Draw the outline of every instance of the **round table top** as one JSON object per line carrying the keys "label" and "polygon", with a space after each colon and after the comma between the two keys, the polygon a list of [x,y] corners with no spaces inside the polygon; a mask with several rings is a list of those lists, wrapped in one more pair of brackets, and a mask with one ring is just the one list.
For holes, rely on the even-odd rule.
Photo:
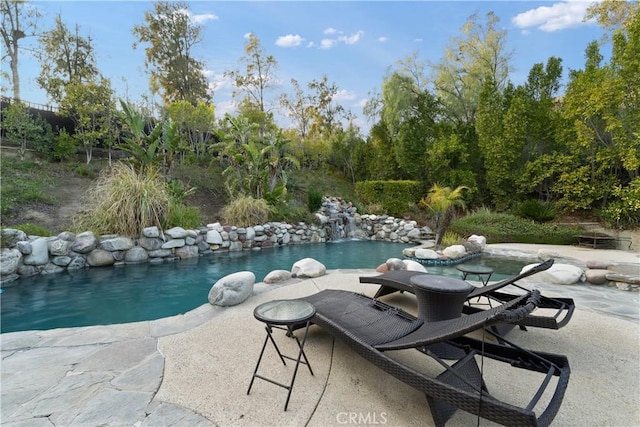
{"label": "round table top", "polygon": [[310,319],[315,315],[316,311],[315,307],[309,302],[298,300],[274,300],[261,304],[254,309],[254,317],[259,320],[266,323],[280,325],[286,325],[298,323],[306,321]]}
{"label": "round table top", "polygon": [[493,268],[486,266],[482,265],[468,264],[461,264],[456,266],[456,269],[464,273],[473,274],[490,274],[494,272]]}
{"label": "round table top", "polygon": [[428,291],[434,291],[446,293],[469,293],[475,288],[468,283],[460,279],[451,277],[428,274],[413,275],[410,280],[411,284],[416,288]]}

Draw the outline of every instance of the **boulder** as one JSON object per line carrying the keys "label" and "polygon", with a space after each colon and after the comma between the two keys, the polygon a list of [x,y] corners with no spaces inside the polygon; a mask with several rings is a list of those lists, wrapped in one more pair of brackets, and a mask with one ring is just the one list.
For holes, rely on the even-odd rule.
{"label": "boulder", "polygon": [[205,241],[209,244],[219,245],[223,243],[223,239],[219,231],[215,230],[209,230],[206,235]]}
{"label": "boulder", "polygon": [[599,285],[608,282],[606,275],[611,271],[604,269],[587,269],[585,272],[585,279],[588,283]]}
{"label": "boulder", "polygon": [[48,242],[48,249],[51,255],[58,256],[66,256],[72,243],[71,241],[64,240],[60,239],[56,239]]}
{"label": "boulder", "polygon": [[27,241],[19,241],[17,242],[16,243],[16,249],[18,249],[23,255],[27,255],[31,254],[32,250],[31,242]]}
{"label": "boulder", "polygon": [[59,233],[57,237],[58,239],[70,242],[74,242],[76,239],[76,235],[73,233],[68,231],[64,231],[64,232]]}
{"label": "boulder", "polygon": [[163,243],[160,239],[143,236],[143,237],[138,240],[138,245],[148,251],[152,251],[160,249]]}
{"label": "boulder", "polygon": [[98,244],[98,240],[94,234],[90,232],[85,232],[78,235],[76,239],[73,243],[71,247],[72,251],[77,253],[84,254],[88,253],[92,251],[96,248]]}
{"label": "boulder", "polygon": [[[522,280],[533,282],[538,282],[561,285],[568,285],[577,283],[581,281],[584,281],[585,277],[584,271],[579,267],[567,264],[556,263],[547,270],[524,279]],[[529,264],[522,268],[521,272],[527,271],[537,264]]]}
{"label": "boulder", "polygon": [[403,260],[404,265],[406,270],[422,272],[428,273],[427,269],[423,265],[418,262],[411,260]]}
{"label": "boulder", "polygon": [[148,261],[149,257],[147,251],[143,248],[139,246],[135,246],[124,253],[124,261],[129,264],[142,263]]}
{"label": "boulder", "polygon": [[396,270],[403,270],[405,269],[405,265],[401,259],[397,258],[389,258],[385,263],[387,267],[387,271]]}
{"label": "boulder", "polygon": [[0,253],[0,276],[3,276],[13,274],[17,272],[20,265],[20,261],[22,258],[22,254],[19,250],[15,249],[11,249],[3,248]]}
{"label": "boulder", "polygon": [[21,230],[15,229],[8,228],[0,230],[0,234],[2,238],[3,244],[8,246],[18,241],[26,241],[28,238],[27,234]]}
{"label": "boulder", "polygon": [[199,256],[198,247],[194,245],[186,245],[176,249],[175,254],[181,259],[198,257]]}
{"label": "boulder", "polygon": [[293,277],[302,277],[311,278],[323,276],[326,272],[326,268],[323,264],[316,260],[312,258],[305,258],[300,260],[293,264],[291,272]]}
{"label": "boulder", "polygon": [[109,251],[126,251],[134,247],[134,243],[132,239],[125,237],[118,236],[118,237],[111,238],[105,239],[100,242],[100,248]]}
{"label": "boulder", "polygon": [[145,227],[142,232],[143,236],[143,237],[150,238],[158,238],[160,235],[159,230],[157,226],[154,226],[150,227]]}
{"label": "boulder", "polygon": [[116,262],[111,252],[103,249],[95,249],[89,253],[87,257],[86,262],[89,266],[93,267],[106,266],[112,265]]}
{"label": "boulder", "polygon": [[439,254],[435,251],[431,249],[421,248],[419,248],[415,250],[414,254],[415,258],[422,259],[437,259],[439,258]]}
{"label": "boulder", "polygon": [[183,239],[187,237],[188,233],[184,228],[180,227],[174,227],[170,229],[165,231],[165,235],[166,235],[173,239]]}
{"label": "boulder", "polygon": [[75,257],[71,259],[70,263],[67,266],[67,270],[78,270],[84,268],[86,264],[86,260],[85,257],[81,256],[75,256]]}
{"label": "boulder", "polygon": [[443,256],[444,256],[450,259],[456,259],[461,257],[465,255],[466,254],[466,250],[464,246],[462,245],[453,245],[446,248],[442,251]]}
{"label": "boulder", "polygon": [[288,280],[292,278],[292,273],[286,270],[273,270],[267,274],[263,280],[264,283],[268,284],[272,284],[282,282]]}
{"label": "boulder", "polygon": [[31,254],[24,256],[23,261],[24,265],[46,265],[49,261],[48,241],[44,238],[38,238],[31,242],[32,251]]}
{"label": "boulder", "polygon": [[225,276],[214,283],[208,295],[208,300],[210,304],[220,306],[231,306],[239,304],[246,300],[252,293],[255,282],[255,276],[252,272],[246,271],[242,271]]}
{"label": "boulder", "polygon": [[62,272],[66,269],[65,268],[52,263],[48,263],[42,269],[40,273],[43,275],[52,274],[54,274]]}
{"label": "boulder", "polygon": [[486,247],[486,236],[476,235],[475,234],[470,236],[467,240],[467,242],[471,242],[476,244],[480,246],[480,251],[484,251]]}
{"label": "boulder", "polygon": [[541,249],[537,251],[537,254],[538,258],[544,261],[551,259],[556,259],[561,257],[561,256],[558,252],[549,250],[547,249]]}
{"label": "boulder", "polygon": [[590,260],[587,260],[586,265],[587,268],[592,269],[606,269],[613,265],[613,263],[612,262],[601,259],[594,259]]}
{"label": "boulder", "polygon": [[51,259],[51,263],[61,267],[65,267],[68,266],[71,261],[71,257],[64,255],[66,256],[56,256]]}
{"label": "boulder", "polygon": [[169,249],[176,248],[184,246],[186,245],[185,239],[181,238],[182,239],[172,239],[168,241],[161,246],[162,249]]}

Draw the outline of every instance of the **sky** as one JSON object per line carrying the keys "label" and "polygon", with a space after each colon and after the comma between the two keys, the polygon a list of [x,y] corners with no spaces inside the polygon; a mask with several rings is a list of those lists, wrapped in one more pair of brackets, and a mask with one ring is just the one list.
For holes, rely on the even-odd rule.
{"label": "sky", "polygon": [[[365,102],[380,91],[384,77],[395,63],[414,54],[431,65],[439,62],[452,38],[461,36],[461,28],[472,14],[484,15],[491,11],[500,19],[499,26],[507,32],[507,50],[512,52],[512,82],[517,85],[525,82],[530,69],[535,63],[545,63],[552,55],[563,59],[565,80],[569,69],[583,69],[584,53],[588,43],[601,38],[602,30],[594,23],[583,23],[584,12],[591,2],[575,1],[261,1],[189,1],[188,6],[192,21],[202,26],[202,41],[194,51],[195,57],[203,62],[213,97],[217,118],[234,111],[233,86],[224,76],[225,71],[238,69],[248,34],[253,33],[266,51],[276,59],[275,84],[268,94],[273,101],[272,108],[276,116],[282,115],[275,100],[279,94],[292,92],[290,81],[293,77],[304,87],[312,80],[321,80],[324,75],[340,89],[334,99],[355,115],[357,124],[365,134],[371,125],[361,111]],[[132,32],[133,25],[145,25],[144,12],[153,10],[153,3],[145,1],[31,1],[43,16],[38,24],[41,31],[51,28],[58,13],[71,30],[77,23],[81,35],[93,39],[98,69],[110,80],[117,96],[136,102],[149,92],[149,76],[145,70],[144,43],[133,49],[135,38]],[[48,104],[46,93],[35,83],[41,66],[27,51],[20,56],[21,91],[23,101]],[[1,85],[4,90],[11,87],[7,81]],[[601,50],[606,59],[608,53],[606,47]],[[2,63],[3,70],[8,72],[8,64]]]}

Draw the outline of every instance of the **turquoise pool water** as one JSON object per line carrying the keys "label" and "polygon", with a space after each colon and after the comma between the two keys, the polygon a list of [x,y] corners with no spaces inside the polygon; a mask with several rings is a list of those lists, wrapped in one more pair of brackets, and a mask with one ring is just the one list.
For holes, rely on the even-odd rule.
{"label": "turquoise pool water", "polygon": [[268,272],[277,269],[290,270],[294,262],[306,257],[311,257],[323,263],[328,269],[347,268],[374,268],[390,257],[402,257],[402,250],[409,245],[386,242],[358,241],[342,241],[337,243],[292,245],[257,251],[246,251],[211,255],[169,263],[129,265],[112,268],[94,268],[73,272],[25,278],[9,287],[5,287],[0,295],[1,311],[1,331],[6,332],[120,323],[157,319],[187,312],[207,302],[207,295],[213,283],[224,276],[239,271],[252,271],[260,282]]}
{"label": "turquoise pool water", "polygon": [[[329,269],[353,269],[358,268],[373,269],[391,257],[402,258],[402,251],[407,245],[398,243],[363,241],[342,241],[337,243],[293,245],[258,251],[246,251],[211,255],[169,263],[129,265],[112,268],[97,268],[22,279],[13,286],[5,287],[0,295],[1,311],[1,332],[21,331],[123,323],[162,318],[187,312],[207,302],[207,295],[213,283],[224,276],[239,271],[252,271],[260,282],[270,271],[278,269],[290,270],[293,264],[302,258],[311,257],[321,262]],[[491,280],[498,280],[504,276],[519,273],[522,264],[489,259],[483,257],[466,262],[492,265],[496,273]],[[460,277],[460,273],[453,267],[428,267],[430,273]]]}

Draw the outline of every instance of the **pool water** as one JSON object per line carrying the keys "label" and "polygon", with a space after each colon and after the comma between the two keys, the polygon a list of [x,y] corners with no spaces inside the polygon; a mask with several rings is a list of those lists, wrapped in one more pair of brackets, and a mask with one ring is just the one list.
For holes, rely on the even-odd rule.
{"label": "pool water", "polygon": [[[258,283],[271,271],[278,269],[290,270],[294,262],[307,257],[315,258],[329,269],[373,269],[391,257],[402,258],[402,250],[408,245],[396,243],[353,240],[322,244],[291,245],[257,251],[230,252],[177,261],[171,263],[126,265],[118,267],[94,268],[64,273],[24,278],[3,289],[0,299],[1,332],[7,332],[124,323],[162,318],[187,312],[206,303],[209,291],[215,282],[226,275],[240,271],[253,271]],[[491,279],[496,280],[519,273],[523,263],[487,258],[483,256],[465,263],[490,265],[496,272]],[[453,266],[441,267],[426,266],[430,273],[458,277],[462,274]]]}
{"label": "pool water", "polygon": [[208,293],[214,282],[227,275],[239,271],[252,271],[259,283],[270,271],[278,269],[291,270],[293,263],[309,256],[323,263],[328,269],[347,268],[375,268],[391,257],[402,258],[402,250],[408,245],[396,243],[353,240],[322,244],[291,245],[257,251],[230,252],[177,261],[172,263],[127,265],[111,268],[93,268],[72,272],[24,278],[3,289],[0,295],[1,309],[1,332],[47,329],[121,323],[149,320],[185,313],[207,302]]}

